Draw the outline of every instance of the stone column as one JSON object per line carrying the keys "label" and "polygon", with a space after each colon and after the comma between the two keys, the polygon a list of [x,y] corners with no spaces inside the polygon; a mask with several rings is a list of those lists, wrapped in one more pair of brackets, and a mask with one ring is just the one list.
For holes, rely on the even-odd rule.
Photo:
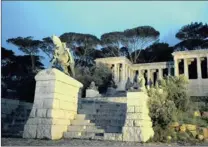
{"label": "stone column", "polygon": [[35,77],[36,83],[34,103],[28,120],[24,128],[23,138],[36,138],[43,139],[45,138],[54,140],[55,139],[60,139],[63,137],[63,133],[67,131],[68,124],[70,126],[70,121],[74,119],[77,113],[78,102],[78,98],[80,94],[80,88],[84,86],[79,82],[71,77],[56,69],[52,68],[53,69],[48,69],[40,71]]}
{"label": "stone column", "polygon": [[154,84],[154,74],[156,71],[157,70],[154,69],[150,70],[150,76],[151,84]]}
{"label": "stone column", "polygon": [[120,64],[117,64],[117,84],[119,81],[119,77],[120,73],[119,72],[119,68]]}
{"label": "stone column", "polygon": [[128,69],[128,76],[131,80],[131,72],[130,74],[131,70],[130,72],[130,66]]}
{"label": "stone column", "polygon": [[122,80],[124,81],[125,80],[126,70],[124,62],[122,65]]}
{"label": "stone column", "polygon": [[189,80],[189,76],[188,65],[188,59],[186,58],[184,58],[184,74]]}
{"label": "stone column", "polygon": [[178,76],[179,75],[179,71],[178,60],[177,58],[174,58],[174,76]]}
{"label": "stone column", "polygon": [[140,68],[138,71],[138,75],[141,75],[142,74],[142,70]]}
{"label": "stone column", "polygon": [[202,78],[201,67],[201,62],[200,57],[197,57],[197,73],[198,77],[197,75],[198,79],[200,79]]}
{"label": "stone column", "polygon": [[158,80],[161,80],[163,77],[163,70],[164,69],[160,68],[158,70]]}
{"label": "stone column", "polygon": [[149,68],[147,71],[147,85],[149,89],[150,84],[150,80],[151,74],[150,76],[151,73]]}
{"label": "stone column", "polygon": [[114,79],[115,83],[117,83],[118,75],[118,66],[117,68],[118,64],[114,64]]}
{"label": "stone column", "polygon": [[168,66],[168,76],[171,76],[171,68],[172,67]]}

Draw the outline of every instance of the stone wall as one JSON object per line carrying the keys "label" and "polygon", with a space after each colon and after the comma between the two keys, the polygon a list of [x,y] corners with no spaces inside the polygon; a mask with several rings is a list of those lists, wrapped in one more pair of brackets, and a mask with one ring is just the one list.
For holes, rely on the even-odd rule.
{"label": "stone wall", "polygon": [[6,99],[2,98],[1,99],[1,117],[4,118],[8,115],[10,115],[12,112],[14,110],[18,107],[20,102],[19,101],[19,100]]}
{"label": "stone wall", "polygon": [[2,136],[6,136],[13,137],[11,136],[18,137],[22,137],[22,133],[25,125],[30,113],[33,104],[31,103],[21,101],[17,100],[7,99],[1,98],[1,122],[2,122],[1,126],[2,132]]}
{"label": "stone wall", "polygon": [[208,96],[208,79],[191,79],[189,80],[188,89],[188,94],[191,96]]}

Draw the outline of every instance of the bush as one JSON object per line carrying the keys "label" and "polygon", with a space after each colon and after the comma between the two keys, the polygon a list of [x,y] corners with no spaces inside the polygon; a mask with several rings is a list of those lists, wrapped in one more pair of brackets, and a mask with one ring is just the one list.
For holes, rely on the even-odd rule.
{"label": "bush", "polygon": [[99,64],[98,66],[94,65],[90,67],[80,66],[75,67],[75,73],[76,71],[75,78],[79,81],[84,85],[83,88],[83,97],[85,96],[85,92],[86,90],[89,86],[92,81],[94,81],[97,87],[98,86],[99,93],[105,93],[107,89],[107,88],[110,84],[112,79],[112,73],[110,69],[106,66],[103,64]]}
{"label": "bush", "polygon": [[148,102],[150,112],[150,116],[152,120],[155,133],[153,140],[157,141],[161,141],[167,139],[164,137],[171,136],[173,140],[188,141],[193,141],[195,140],[193,136],[193,135],[188,134],[188,132],[177,132],[177,130],[174,134],[168,125],[173,122],[178,122],[181,124],[190,124],[199,126],[203,127],[207,127],[208,125],[208,124],[207,120],[198,116],[194,116],[194,112],[198,110],[197,105],[193,102],[192,102],[187,94],[187,90],[186,88],[188,83],[186,78],[184,76],[174,77],[171,76],[159,81],[159,85],[156,84],[156,86],[151,88],[148,90],[148,94],[150,98]]}

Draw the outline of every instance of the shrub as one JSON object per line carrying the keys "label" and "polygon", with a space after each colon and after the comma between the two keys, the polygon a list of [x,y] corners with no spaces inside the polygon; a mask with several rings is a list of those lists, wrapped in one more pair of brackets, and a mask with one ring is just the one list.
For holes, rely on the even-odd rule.
{"label": "shrub", "polygon": [[94,65],[90,67],[80,66],[75,67],[75,70],[76,74],[75,78],[83,84],[83,95],[81,96],[85,96],[85,92],[86,88],[88,88],[91,82],[94,81],[97,87],[98,86],[99,93],[103,93],[106,92],[108,86],[109,86],[112,79],[112,73],[110,69],[106,66],[103,64],[99,64],[98,66]]}
{"label": "shrub", "polygon": [[153,128],[155,132],[155,136],[154,136],[153,140],[160,141],[166,138],[163,136],[171,136],[173,140],[188,141],[193,141],[195,140],[192,134],[191,135],[186,132],[179,132],[171,133],[170,129],[168,125],[173,122],[178,122],[181,124],[190,124],[202,127],[207,127],[208,125],[208,124],[207,120],[203,118],[198,116],[194,116],[194,112],[198,110],[196,103],[190,100],[189,95],[188,97],[187,92],[186,85],[188,84],[187,79],[183,76],[175,77],[169,76],[159,82],[159,85],[156,84],[156,86],[151,88],[148,90],[148,94],[150,98],[148,102],[149,106],[150,114],[153,124]]}

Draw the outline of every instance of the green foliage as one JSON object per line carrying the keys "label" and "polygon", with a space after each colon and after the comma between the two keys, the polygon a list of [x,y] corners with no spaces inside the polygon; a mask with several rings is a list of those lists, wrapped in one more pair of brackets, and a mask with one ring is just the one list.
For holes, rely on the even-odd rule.
{"label": "green foliage", "polygon": [[153,127],[156,126],[158,126],[164,129],[169,123],[176,120],[176,117],[177,109],[174,103],[174,101],[167,99],[167,93],[151,88],[148,92],[148,93],[150,97],[149,102],[150,116],[153,122]]}
{"label": "green foliage", "polygon": [[[35,89],[35,81],[34,77],[36,74],[36,72],[33,72],[32,69],[30,62],[30,57],[29,55],[19,56],[14,55],[14,53],[10,50],[4,49],[6,48],[1,48],[2,54],[2,61],[1,68],[2,70],[1,75],[2,73],[1,80],[3,81],[2,92],[2,97],[6,98],[8,97],[8,93],[7,89],[11,90],[16,91],[15,96],[15,98],[26,101],[33,102]],[[40,60],[39,56],[34,56],[34,61],[35,65],[38,70],[43,69],[43,65],[40,61]]]}
{"label": "green foliage", "polygon": [[83,64],[85,66],[91,64],[92,61],[93,63],[93,55],[97,55],[93,53],[96,51],[97,45],[101,44],[100,43],[100,40],[95,36],[90,34],[74,33],[65,33],[61,35],[60,38],[62,42],[66,42],[67,46],[72,49],[74,57],[78,65],[79,64]]}
{"label": "green foliage", "polygon": [[187,79],[182,75],[178,77],[174,77],[170,76],[158,82],[160,83],[147,91],[150,98],[148,102],[150,111],[150,116],[153,122],[153,128],[155,132],[155,134],[153,140],[156,141],[164,141],[165,136],[171,136],[173,140],[177,141],[190,142],[194,142],[195,140],[194,135],[187,132],[181,133],[183,132],[176,132],[169,127],[168,125],[173,122],[178,122],[181,124],[190,124],[202,127],[207,127],[208,123],[206,119],[199,117],[194,116],[194,112],[198,109],[197,104],[190,100],[190,99],[188,95],[187,94],[187,90],[186,86],[188,83]]}
{"label": "green foliage", "polygon": [[181,40],[194,39],[204,39],[208,37],[208,25],[206,24],[196,22],[194,23],[193,23],[183,26],[176,35],[177,38]]}
{"label": "green foliage", "polygon": [[149,97],[150,95],[149,103],[150,115],[152,119],[153,122],[153,126],[159,125],[160,127],[165,128],[170,122],[177,121],[177,116],[180,111],[185,111],[188,109],[189,101],[189,97],[187,96],[186,89],[187,80],[183,76],[175,77],[169,76],[159,82],[159,89],[157,85],[156,84],[156,88],[151,88],[148,92]]}
{"label": "green foliage", "polygon": [[37,55],[39,52],[39,47],[41,46],[42,42],[39,40],[33,40],[33,37],[30,36],[26,37],[25,38],[23,37],[11,38],[7,40],[7,42],[12,44],[18,47],[18,49],[28,55],[30,55],[31,59],[32,70],[34,73],[36,69],[35,65],[35,61],[34,57],[35,59],[34,55]]}
{"label": "green foliage", "polygon": [[[144,54],[140,54],[142,55],[138,57],[140,58],[144,58],[146,62],[160,62],[169,61],[173,60],[172,54],[173,50],[173,47],[171,47],[168,45],[170,44],[157,42],[153,44],[148,47],[144,50]],[[144,57],[141,56],[143,55]]]}
{"label": "green foliage", "polygon": [[109,86],[112,79],[112,73],[110,69],[104,65],[102,64],[98,65],[94,65],[90,67],[80,66],[75,67],[76,76],[75,78],[82,83],[83,83],[84,87],[83,88],[83,95],[84,97],[86,88],[88,88],[91,82],[94,81],[96,85],[97,87],[98,85],[98,90],[102,93],[106,91],[108,86]]}
{"label": "green foliage", "polygon": [[48,59],[52,59],[53,54],[54,50],[54,46],[55,47],[51,38],[50,37],[47,37],[42,39],[43,41],[41,42],[40,49],[50,58]]}
{"label": "green foliage", "polygon": [[174,101],[175,105],[179,110],[186,111],[188,109],[188,105],[190,101],[189,98],[189,96],[187,94],[187,87],[188,81],[185,76],[181,75],[182,76],[176,77],[171,76],[167,77],[161,81],[161,87],[167,94],[167,99],[173,101]]}
{"label": "green foliage", "polygon": [[189,50],[193,50],[198,48],[202,49],[200,48],[206,49],[208,46],[208,39],[207,41],[208,33],[208,25],[206,24],[196,22],[184,26],[177,32],[176,37],[177,38],[181,40],[181,42],[175,45],[175,49],[180,50],[188,49]]}

